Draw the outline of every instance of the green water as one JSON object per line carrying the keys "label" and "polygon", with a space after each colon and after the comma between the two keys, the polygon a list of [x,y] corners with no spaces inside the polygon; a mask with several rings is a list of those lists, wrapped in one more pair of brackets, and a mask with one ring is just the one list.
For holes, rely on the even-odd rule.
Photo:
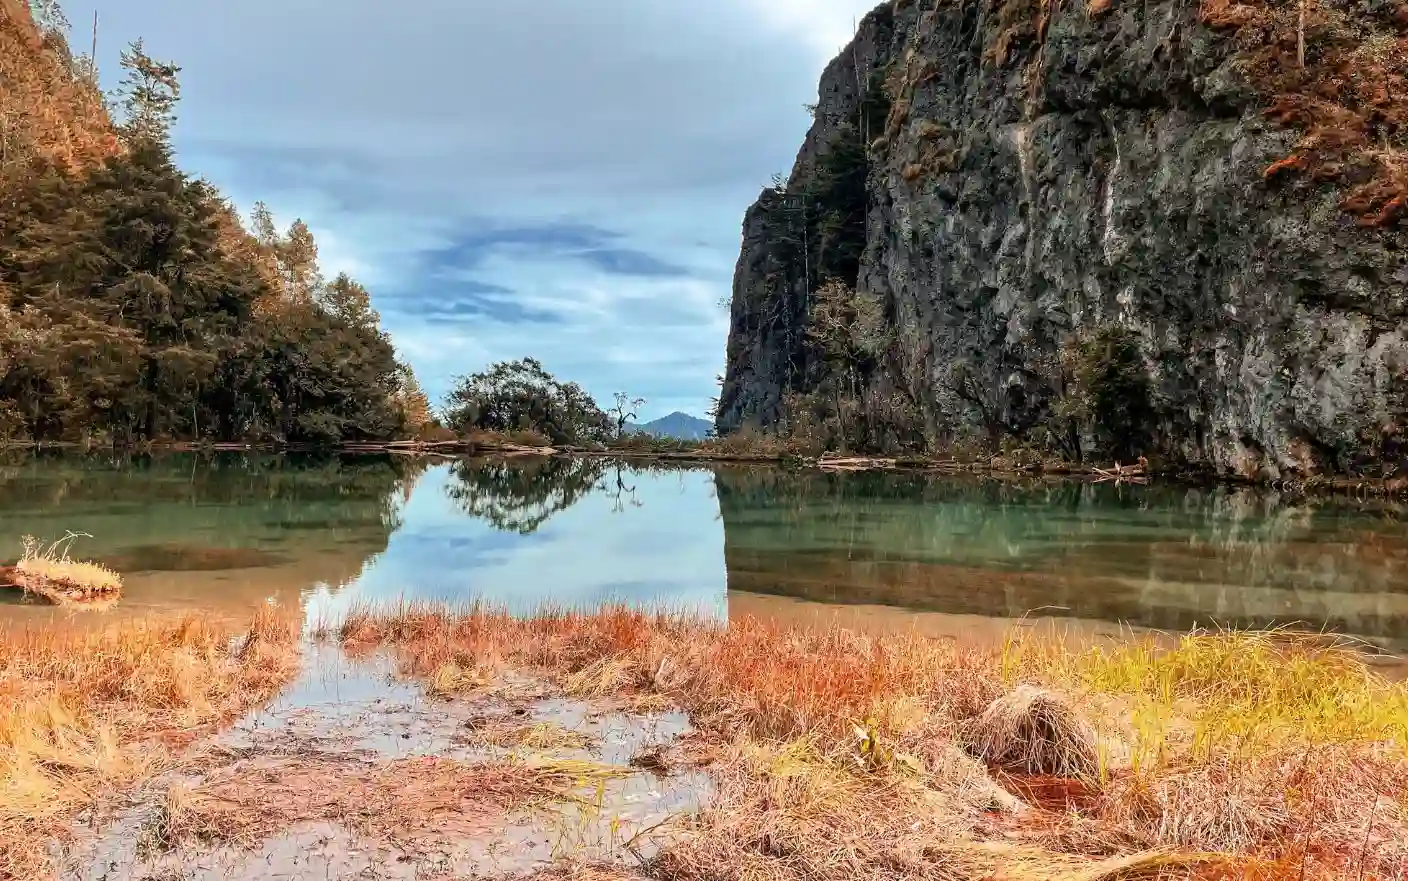
{"label": "green water", "polygon": [[[355,604],[403,599],[484,600],[525,612],[547,604],[582,607],[618,602],[671,606],[721,618],[738,608],[794,609],[797,603],[758,605],[765,596],[1003,619],[1033,615],[1179,630],[1195,626],[1294,623],[1348,633],[1393,649],[1408,648],[1408,527],[1398,507],[1342,502],[1291,503],[1272,494],[1244,490],[1039,483],[1024,485],[877,473],[836,475],[765,468],[641,468],[599,460],[527,459],[430,464],[392,457],[326,458],[170,455],[142,458],[11,455],[0,460],[0,559],[16,556],[22,534],[51,540],[76,531],[75,554],[102,560],[123,572],[127,587],[116,615],[172,607],[239,613],[264,600],[303,605],[311,616],[330,616]],[[40,621],[52,611],[0,593],[0,617]]]}

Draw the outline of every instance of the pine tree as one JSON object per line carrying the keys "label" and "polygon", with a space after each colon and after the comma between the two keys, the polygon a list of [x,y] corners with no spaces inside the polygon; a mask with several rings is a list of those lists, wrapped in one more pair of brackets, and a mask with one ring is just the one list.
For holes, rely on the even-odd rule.
{"label": "pine tree", "polygon": [[42,34],[47,35],[58,35],[66,38],[70,32],[70,24],[58,0],[29,0],[29,8],[32,18]]}
{"label": "pine tree", "polygon": [[277,249],[281,241],[271,212],[266,203],[257,200],[254,204],[251,214],[251,233],[261,247],[268,249],[271,253]]}
{"label": "pine tree", "polygon": [[119,129],[125,140],[130,144],[148,140],[169,146],[171,130],[176,119],[175,108],[179,100],[180,88],[177,76],[182,68],[169,63],[156,61],[145,53],[142,40],[138,38],[121,54],[121,66],[126,72],[117,94],[122,101],[120,110],[123,121]]}
{"label": "pine tree", "polygon": [[56,172],[37,183],[26,204],[29,209],[13,231],[13,247],[0,253],[0,277],[14,284],[13,305],[40,311],[57,327],[53,351],[61,354],[51,391],[66,399],[47,402],[67,426],[83,425],[122,438],[151,437],[167,433],[196,434],[201,426],[199,398],[222,352],[242,330],[261,285],[255,273],[229,259],[219,244],[218,204],[207,185],[190,181],[173,167],[163,145],[148,141],[78,181]]}
{"label": "pine tree", "polygon": [[301,303],[312,302],[321,291],[324,283],[318,267],[318,248],[311,231],[301,219],[296,219],[277,246],[277,253],[281,276],[284,282],[287,295],[291,301]]}
{"label": "pine tree", "polygon": [[335,317],[353,327],[374,331],[379,327],[380,317],[371,305],[370,295],[366,288],[351,278],[345,273],[341,273],[322,290],[321,303]]}

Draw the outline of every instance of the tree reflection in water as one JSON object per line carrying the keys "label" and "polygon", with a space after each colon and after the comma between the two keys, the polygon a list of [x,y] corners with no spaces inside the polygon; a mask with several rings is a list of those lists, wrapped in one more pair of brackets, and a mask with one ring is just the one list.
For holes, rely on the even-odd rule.
{"label": "tree reflection in water", "polygon": [[686,469],[652,464],[636,464],[599,458],[526,457],[503,459],[463,459],[450,465],[451,482],[447,486],[447,494],[465,513],[488,523],[498,530],[526,535],[534,533],[552,518],[596,492],[609,499],[614,513],[645,506],[636,496],[636,478],[644,474],[674,473]]}

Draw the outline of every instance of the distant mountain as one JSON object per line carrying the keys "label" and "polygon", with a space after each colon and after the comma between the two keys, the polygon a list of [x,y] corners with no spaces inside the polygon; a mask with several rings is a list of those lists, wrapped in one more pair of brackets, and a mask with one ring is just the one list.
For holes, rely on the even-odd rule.
{"label": "distant mountain", "polygon": [[626,432],[638,432],[664,438],[683,440],[701,440],[708,436],[714,426],[708,421],[678,411],[644,424],[627,423],[624,427]]}

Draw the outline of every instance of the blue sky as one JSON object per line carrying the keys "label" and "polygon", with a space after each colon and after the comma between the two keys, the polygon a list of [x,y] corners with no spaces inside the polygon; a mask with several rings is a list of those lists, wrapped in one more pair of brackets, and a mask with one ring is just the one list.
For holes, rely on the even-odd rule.
{"label": "blue sky", "polygon": [[[183,96],[175,138],[182,166],[213,181],[244,210],[262,198],[283,225],[300,215],[316,233],[326,274],[346,270],[367,284],[398,348],[438,403],[454,377],[499,360],[534,355],[561,378],[577,380],[602,401],[619,389],[648,399],[643,420],[679,410],[702,415],[723,362],[728,318],[718,301],[727,295],[738,248],[742,213],[775,172],[787,170],[809,122],[802,105],[814,101],[819,71],[844,43],[872,0],[536,0],[532,3],[431,0],[401,6],[368,0],[245,0],[237,4],[174,0],[100,0],[99,58],[106,82],[116,79],[119,48],[140,35],[151,55],[182,65]],[[77,46],[86,48],[95,0],[67,0]]]}

